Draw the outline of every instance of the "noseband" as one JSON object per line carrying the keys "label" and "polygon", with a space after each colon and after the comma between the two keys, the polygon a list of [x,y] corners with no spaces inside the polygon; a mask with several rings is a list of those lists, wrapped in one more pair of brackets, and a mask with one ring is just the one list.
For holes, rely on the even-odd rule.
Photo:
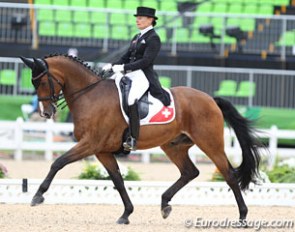
{"label": "noseband", "polygon": [[54,103],[55,103],[59,100],[60,100],[63,95],[64,94],[60,94],[56,95],[54,89],[54,81],[58,83],[56,84],[59,84],[61,88],[62,91],[64,88],[63,84],[49,72],[47,62],[41,59],[38,60],[41,62],[44,69],[44,71],[37,76],[32,78],[32,83],[34,86],[36,90],[37,90],[40,84],[40,79],[46,74],[47,74],[49,86],[50,88],[50,96],[44,97],[38,97],[38,101],[50,101]]}

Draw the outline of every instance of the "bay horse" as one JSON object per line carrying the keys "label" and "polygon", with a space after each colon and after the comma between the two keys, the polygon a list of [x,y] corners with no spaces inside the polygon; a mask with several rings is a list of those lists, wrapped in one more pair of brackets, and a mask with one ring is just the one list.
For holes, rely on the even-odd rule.
{"label": "bay horse", "polygon": [[[168,124],[158,125],[147,125],[141,127],[138,142],[138,149],[146,149],[159,146],[180,171],[180,178],[162,194],[161,203],[162,218],[167,218],[173,208],[168,203],[176,193],[189,182],[199,175],[199,171],[188,156],[188,151],[191,146],[196,145],[211,159],[221,173],[234,194],[239,210],[239,219],[245,221],[248,211],[240,190],[246,190],[251,182],[255,182],[259,173],[258,169],[261,155],[258,150],[258,141],[255,135],[255,130],[249,120],[241,116],[230,102],[221,98],[213,98],[205,93],[189,87],[175,87],[170,89],[174,97],[176,110],[175,120]],[[134,208],[126,190],[114,153],[121,147],[123,131],[128,127],[120,110],[118,93],[114,81],[109,79],[104,79],[78,58],[65,55],[51,55],[41,59],[31,59],[20,57],[25,64],[32,69],[32,83],[36,89],[39,101],[39,112],[42,117],[52,118],[56,111],[56,104],[60,97],[61,91],[73,117],[74,129],[74,135],[78,142],[75,146],[53,162],[49,172],[32,199],[31,205],[36,206],[44,201],[43,195],[48,189],[56,173],[66,165],[94,154],[107,170],[124,203],[124,212],[116,222],[120,224],[128,224],[130,215]],[[232,127],[236,134],[242,150],[243,161],[238,168],[233,168],[229,162],[224,150],[224,120]]]}

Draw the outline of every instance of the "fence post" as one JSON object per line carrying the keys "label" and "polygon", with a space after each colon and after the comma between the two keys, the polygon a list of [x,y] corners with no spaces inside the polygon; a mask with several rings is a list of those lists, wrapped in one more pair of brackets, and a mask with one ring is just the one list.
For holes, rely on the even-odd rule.
{"label": "fence post", "polygon": [[[248,102],[248,106],[251,107],[253,106],[253,99],[254,97],[252,92],[249,92]],[[252,85],[254,82],[254,74],[252,70],[251,70],[249,74],[249,80]],[[254,91],[251,89],[253,88],[249,89],[249,91]]]}
{"label": "fence post", "polygon": [[47,121],[46,119],[46,143],[45,160],[47,161],[51,161],[53,158],[52,146],[53,140],[53,132],[52,127],[53,129],[53,123],[54,123],[52,119],[48,119]]}
{"label": "fence post", "polygon": [[150,155],[151,155],[148,151],[144,151],[142,154],[142,162],[146,164],[150,163]]}
{"label": "fence post", "polygon": [[22,160],[23,156],[22,148],[23,136],[23,129],[22,127],[24,122],[22,118],[20,117],[18,117],[16,121],[15,128],[15,146],[16,144],[14,155],[14,159],[18,161]]}
{"label": "fence post", "polygon": [[268,164],[267,164],[269,169],[271,169],[274,165],[276,160],[277,152],[278,140],[277,136],[278,130],[277,126],[273,125],[272,127],[271,125],[270,131],[269,146],[270,156],[268,160]]}

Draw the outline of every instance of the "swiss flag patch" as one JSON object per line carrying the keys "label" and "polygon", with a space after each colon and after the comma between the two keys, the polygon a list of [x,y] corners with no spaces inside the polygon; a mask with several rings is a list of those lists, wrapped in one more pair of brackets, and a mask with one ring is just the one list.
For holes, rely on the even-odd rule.
{"label": "swiss flag patch", "polygon": [[174,116],[174,108],[170,107],[167,107],[163,106],[161,110],[152,117],[149,121],[150,123],[155,122],[166,122],[171,120]]}

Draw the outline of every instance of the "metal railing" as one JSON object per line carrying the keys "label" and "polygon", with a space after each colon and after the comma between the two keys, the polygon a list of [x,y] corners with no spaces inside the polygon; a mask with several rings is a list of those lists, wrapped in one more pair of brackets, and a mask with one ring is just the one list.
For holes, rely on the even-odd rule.
{"label": "metal railing", "polygon": [[[294,54],[292,43],[286,46],[284,41],[281,40],[286,31],[290,31],[295,29],[295,17],[283,15],[266,16],[238,14],[203,14],[191,12],[180,13],[176,12],[168,12],[158,11],[159,21],[156,29],[161,32],[163,43],[162,49],[176,55],[179,51],[216,53],[222,57],[226,57],[231,52],[250,54],[263,54],[278,55],[283,61],[288,56],[293,56]],[[0,24],[0,42],[4,43],[9,42],[32,44],[32,48],[36,48],[39,44],[54,45],[93,46],[101,49],[104,51],[111,49],[118,49],[125,45],[129,44],[130,34],[135,34],[137,30],[134,24],[129,20],[135,11],[127,10],[121,10],[98,8],[85,8],[56,6],[1,3],[0,10],[1,19]],[[90,22],[92,34],[96,29],[95,25],[103,25],[107,27],[101,33],[105,35],[100,38],[91,37],[85,38],[53,36],[44,36],[40,35],[40,20],[38,20],[39,11],[46,9],[50,9],[55,11],[62,10],[66,10],[72,12],[72,14],[76,11],[99,12],[107,14],[103,22]],[[221,38],[213,40],[217,43],[213,46],[208,42],[197,42],[190,39],[180,42],[178,32],[178,30],[187,29],[188,37],[192,38],[194,33],[199,31],[199,24],[194,24],[194,21],[207,16],[212,21],[220,21],[219,27],[215,33]],[[245,31],[247,39],[241,43],[237,41],[233,43],[226,40],[226,28],[230,26],[230,21],[237,21],[240,19],[254,19],[254,30],[249,31]],[[111,33],[114,29],[111,19],[112,14],[124,15],[126,22],[119,25],[123,28],[127,28],[128,37],[124,39],[113,39]],[[12,18],[24,19],[23,25],[18,27],[13,25]],[[182,23],[178,24],[178,19],[181,19]]]}
{"label": "metal railing", "polygon": [[[200,90],[212,96],[214,96],[220,85],[223,80],[232,80],[236,81],[238,85],[243,81],[248,81],[256,84],[255,94],[247,97],[240,97],[232,96],[227,98],[235,104],[247,106],[279,107],[284,108],[295,108],[295,95],[294,91],[295,85],[295,71],[276,70],[232,68],[206,67],[184,66],[156,65],[155,69],[160,76],[167,76],[171,78],[172,87],[177,86],[189,86]],[[21,73],[26,67],[19,58],[10,58],[0,57],[0,70],[6,69],[15,70],[17,80],[16,85],[10,87],[0,85],[0,95],[27,95],[33,93],[34,89],[23,89],[21,85],[22,81]],[[94,68],[98,69],[103,65],[100,63],[96,64],[92,62],[86,62]]]}

